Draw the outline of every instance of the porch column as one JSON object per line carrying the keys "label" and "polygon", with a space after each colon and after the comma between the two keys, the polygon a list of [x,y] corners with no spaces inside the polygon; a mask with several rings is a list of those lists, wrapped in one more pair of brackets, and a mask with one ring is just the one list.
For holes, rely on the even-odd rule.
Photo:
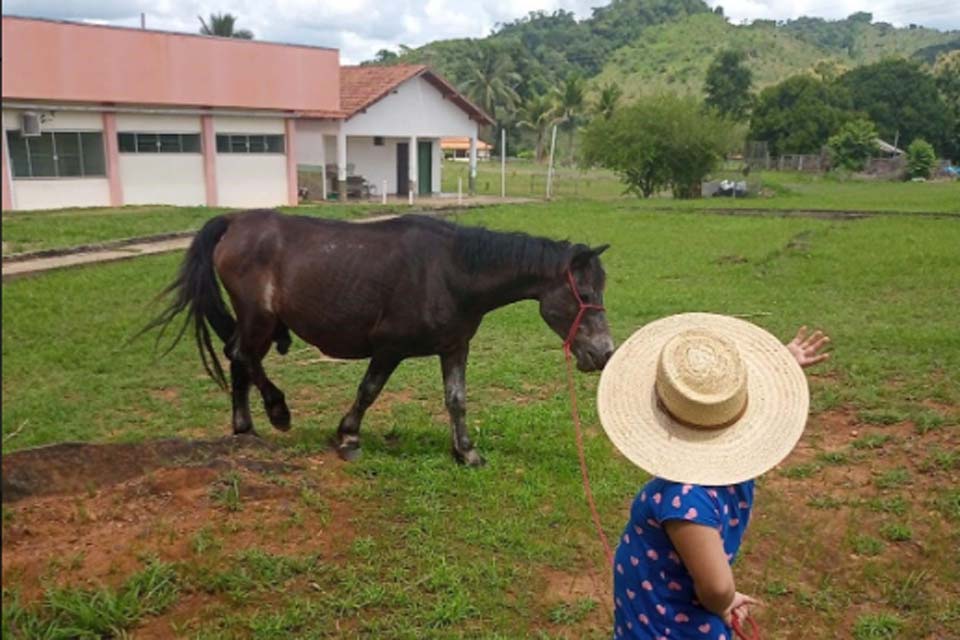
{"label": "porch column", "polygon": [[201,118],[201,135],[202,141],[201,145],[203,160],[206,195],[206,206],[213,207],[218,205],[218,193],[216,169],[216,156],[217,152],[213,116],[204,114]]}
{"label": "porch column", "polygon": [[476,136],[471,136],[469,139],[469,175],[468,190],[471,195],[475,195],[476,189],[477,165],[477,141]]}
{"label": "porch column", "polygon": [[328,179],[326,171],[326,166],[327,162],[325,149],[326,149],[326,134],[320,134],[320,144],[319,153],[320,163],[322,170],[322,201],[326,202],[328,197]]}
{"label": "porch column", "polygon": [[0,131],[0,140],[2,140],[2,211],[10,211],[14,209],[13,200],[11,172],[11,165],[8,158],[8,152],[6,130]]}
{"label": "porch column", "polygon": [[106,170],[109,187],[110,206],[118,207],[123,205],[123,195],[121,178],[119,168],[119,155],[116,120],[116,114],[112,112],[102,112],[103,129],[106,157]]}
{"label": "porch column", "polygon": [[337,133],[337,165],[338,187],[338,199],[343,202],[347,201],[346,185],[347,145],[346,138],[346,134],[341,125]]}
{"label": "porch column", "polygon": [[288,195],[288,204],[296,207],[299,203],[297,160],[296,159],[295,122],[294,118],[285,118],[285,129],[286,145],[285,143]]}
{"label": "porch column", "polygon": [[417,188],[419,172],[418,171],[418,138],[412,135],[409,140],[409,146],[408,150],[409,158],[409,189],[415,199],[418,195]]}

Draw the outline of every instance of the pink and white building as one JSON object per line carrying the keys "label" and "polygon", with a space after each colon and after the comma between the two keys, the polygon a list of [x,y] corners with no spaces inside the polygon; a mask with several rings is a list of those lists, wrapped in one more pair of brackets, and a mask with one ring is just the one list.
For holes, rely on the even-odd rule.
{"label": "pink and white building", "polygon": [[389,193],[439,193],[442,172],[440,138],[458,136],[470,139],[474,172],[479,127],[493,121],[435,73],[422,66],[374,67],[340,67],[338,51],[334,49],[2,16],[2,208],[8,210],[151,204],[200,205],[244,208],[298,203],[298,168],[317,167],[331,175],[330,188],[343,193],[346,181],[356,177]]}

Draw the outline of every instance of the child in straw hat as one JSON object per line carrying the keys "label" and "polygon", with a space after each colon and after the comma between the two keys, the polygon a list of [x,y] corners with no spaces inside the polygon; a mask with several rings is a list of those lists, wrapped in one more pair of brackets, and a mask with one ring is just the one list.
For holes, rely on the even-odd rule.
{"label": "child in straw hat", "polygon": [[604,369],[598,391],[598,412],[607,435],[626,457],[655,477],[637,494],[614,560],[615,638],[667,640],[733,640],[732,619],[744,620],[757,600],[736,591],[731,567],[750,517],[754,494],[754,479],[784,459],[797,442],[805,426],[809,401],[807,382],[802,369],[827,359],[828,354],[820,352],[830,339],[818,331],[808,337],[804,326],[787,346],[761,328],[733,317],[689,312],[658,320],[641,328],[621,346]]}

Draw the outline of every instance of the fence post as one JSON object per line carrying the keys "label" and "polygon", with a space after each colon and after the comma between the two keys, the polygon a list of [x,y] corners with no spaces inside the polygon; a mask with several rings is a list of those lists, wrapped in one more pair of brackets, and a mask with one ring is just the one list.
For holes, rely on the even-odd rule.
{"label": "fence post", "polygon": [[549,201],[550,197],[551,199],[552,189],[553,166],[557,131],[557,125],[553,126],[550,152],[546,185],[546,197]]}
{"label": "fence post", "polygon": [[463,201],[462,196],[462,176],[458,176],[457,198],[457,202],[458,206],[462,206]]}
{"label": "fence post", "polygon": [[506,129],[502,127],[501,132],[501,198],[506,199]]}
{"label": "fence post", "polygon": [[386,205],[387,201],[387,180],[383,180],[382,183],[382,193],[381,200],[383,205]]}

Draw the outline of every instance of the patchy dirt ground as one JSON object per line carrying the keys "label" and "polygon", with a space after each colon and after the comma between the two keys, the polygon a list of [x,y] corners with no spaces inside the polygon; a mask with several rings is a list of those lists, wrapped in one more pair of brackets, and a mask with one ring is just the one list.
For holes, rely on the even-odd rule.
{"label": "patchy dirt ground", "polygon": [[[363,520],[348,498],[351,480],[334,454],[297,456],[254,438],[226,438],[212,441],[167,440],[137,444],[64,444],[17,452],[3,457],[3,587],[16,587],[25,601],[36,600],[48,586],[116,585],[141,567],[148,556],[175,563],[196,562],[208,535],[227,553],[253,549],[284,556],[322,555],[325,561],[343,562]],[[957,528],[935,503],[944,487],[960,487],[960,430],[954,425],[922,432],[911,422],[883,425],[862,424],[851,409],[814,415],[801,443],[784,463],[759,481],[756,513],[736,572],[740,589],[763,598],[769,605],[756,615],[763,629],[775,638],[844,638],[860,616],[894,608],[925,621],[909,637],[936,639],[960,637],[954,613],[960,596],[956,552]],[[609,595],[612,584],[587,521],[579,545],[588,552],[577,570],[535,569],[535,579],[542,583],[541,622],[554,638],[602,638],[610,628]],[[172,609],[135,629],[136,638],[168,638],[202,623],[223,596],[194,589],[183,593]],[[906,539],[898,540],[885,533],[895,523],[911,530]],[[865,536],[876,541],[873,551],[857,547],[857,540]],[[956,417],[954,408],[937,407],[947,417]]]}
{"label": "patchy dirt ground", "polygon": [[[141,568],[146,557],[174,563],[195,561],[205,542],[232,553],[253,549],[273,554],[302,556],[314,552],[334,560],[353,540],[352,510],[343,494],[348,482],[334,454],[290,459],[256,439],[225,439],[210,441],[165,440],[150,443],[98,445],[64,444],[13,453],[3,457],[3,494],[5,517],[2,553],[3,588],[16,587],[24,601],[36,600],[48,586],[116,585]],[[216,598],[202,593],[187,593],[169,611],[137,631],[136,638],[170,638],[174,629],[189,625]]]}

